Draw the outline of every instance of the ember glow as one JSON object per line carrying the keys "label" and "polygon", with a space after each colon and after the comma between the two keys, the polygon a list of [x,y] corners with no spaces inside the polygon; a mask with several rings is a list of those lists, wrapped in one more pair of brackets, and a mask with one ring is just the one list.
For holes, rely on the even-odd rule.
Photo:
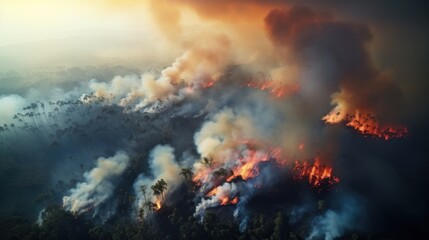
{"label": "ember glow", "polygon": [[330,186],[337,183],[341,180],[339,178],[332,175],[332,167],[326,166],[321,164],[319,159],[317,157],[312,164],[307,161],[301,162],[295,162],[294,171],[298,178],[307,180],[311,185],[315,187],[319,187],[321,183],[326,180]]}
{"label": "ember glow", "polygon": [[408,133],[407,127],[397,127],[392,125],[386,124],[380,124],[375,117],[366,112],[356,110],[354,114],[345,114],[344,112],[338,111],[334,109],[332,112],[322,118],[326,123],[330,124],[334,124],[344,122],[346,126],[352,127],[363,135],[374,136],[388,140],[392,138],[398,138],[405,137]]}
{"label": "ember glow", "polygon": [[209,191],[206,195],[206,197],[210,197],[216,195],[217,193],[217,188],[213,188],[213,189]]}
{"label": "ember glow", "polygon": [[296,84],[292,85],[284,85],[275,82],[271,80],[272,81],[256,82],[249,82],[244,85],[246,87],[257,89],[263,91],[265,91],[269,93],[273,96],[277,98],[282,98],[291,94],[295,93],[299,91],[299,85]]}
{"label": "ember glow", "polygon": [[213,86],[214,86],[215,82],[216,81],[206,81],[208,82],[204,82],[202,86],[204,87],[202,88],[209,88]]}
{"label": "ember glow", "polygon": [[225,197],[221,199],[220,200],[220,205],[224,206],[227,205],[234,205],[238,203],[239,199],[238,197],[235,197],[231,199],[229,197]]}
{"label": "ember glow", "polygon": [[[428,166],[425,142],[427,129],[425,66],[428,45],[425,8],[417,9],[418,4],[384,0],[371,3],[360,1],[335,4],[331,1],[227,0],[210,1],[192,0],[127,0],[87,1],[21,0],[0,2],[0,150],[0,237],[9,239],[172,239],[421,239],[412,234],[428,236],[429,206],[428,181],[424,181]],[[56,223],[69,226],[58,231]]]}
{"label": "ember glow", "polygon": [[162,205],[161,206],[161,201],[159,198],[155,203],[155,209],[156,211],[160,210]]}
{"label": "ember glow", "polygon": [[268,156],[264,154],[261,154],[255,151],[251,150],[249,151],[251,152],[246,155],[248,156],[240,156],[237,166],[234,166],[232,170],[233,171],[233,175],[226,180],[230,181],[236,177],[240,177],[244,180],[248,180],[248,179],[256,177],[259,173],[259,171],[256,165],[263,161],[267,161],[268,160]]}

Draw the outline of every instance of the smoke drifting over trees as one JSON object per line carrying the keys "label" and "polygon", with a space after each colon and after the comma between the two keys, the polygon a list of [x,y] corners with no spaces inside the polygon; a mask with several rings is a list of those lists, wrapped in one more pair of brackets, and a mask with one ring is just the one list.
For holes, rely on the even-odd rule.
{"label": "smoke drifting over trees", "polygon": [[[371,46],[378,37],[371,24],[348,19],[338,12],[342,9],[318,3],[313,6],[301,6],[281,1],[236,1],[218,2],[184,1],[168,4],[164,1],[147,3],[161,32],[173,28],[183,51],[168,67],[136,73],[132,71],[109,79],[99,78],[74,80],[70,85],[59,83],[0,96],[0,190],[3,196],[0,201],[1,233],[7,239],[322,239],[417,239],[428,231],[428,181],[423,180],[428,166],[423,140],[428,128],[416,116],[427,116],[422,112],[407,108],[413,101],[406,83],[398,80],[394,73],[378,65]],[[198,17],[202,22],[225,27],[207,34],[193,34],[179,23],[171,26],[162,13],[168,13],[179,21]],[[236,9],[245,5],[243,17]],[[251,52],[248,47],[258,45],[262,47]],[[166,41],[174,42],[174,37],[169,33]],[[255,38],[242,39],[256,32]],[[247,19],[256,29],[245,25]],[[194,15],[184,16],[190,10]]]}

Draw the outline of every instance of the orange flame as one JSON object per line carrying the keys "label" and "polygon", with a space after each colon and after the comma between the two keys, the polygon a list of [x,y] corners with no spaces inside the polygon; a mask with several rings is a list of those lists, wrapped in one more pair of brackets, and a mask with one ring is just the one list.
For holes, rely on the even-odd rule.
{"label": "orange flame", "polygon": [[344,121],[346,125],[351,127],[355,129],[361,133],[361,134],[374,136],[382,138],[386,140],[393,138],[398,138],[406,136],[408,133],[408,129],[405,127],[395,127],[391,125],[383,125],[378,122],[375,118],[368,113],[363,113],[359,111],[356,111],[355,114],[350,115],[334,109],[334,110],[322,118],[326,123],[333,124],[338,123]]}
{"label": "orange flame", "polygon": [[256,165],[260,162],[269,160],[267,155],[263,156],[259,154],[254,150],[250,150],[250,152],[246,157],[242,156],[240,159],[240,164],[236,166],[232,169],[233,175],[228,178],[227,179],[228,182],[233,180],[235,178],[241,176],[242,180],[247,180],[255,177],[259,174],[259,170]]}
{"label": "orange flame", "polygon": [[207,193],[206,196],[208,197],[216,195],[218,191],[216,186],[215,188],[214,188]]}
{"label": "orange flame", "polygon": [[155,210],[157,211],[161,209],[161,201],[159,198],[155,203]]}
{"label": "orange flame", "polygon": [[229,200],[228,196],[226,196],[220,199],[220,205],[227,205],[229,201]]}
{"label": "orange flame", "polygon": [[339,178],[332,175],[332,168],[330,167],[324,166],[320,164],[320,161],[317,157],[313,165],[308,164],[308,162],[306,161],[302,162],[304,163],[299,163],[298,160],[295,164],[294,170],[298,173],[299,177],[304,179],[306,178],[311,185],[315,187],[320,186],[321,182],[321,181],[326,179],[329,180],[330,185],[332,185],[339,182],[340,180]]}
{"label": "orange flame", "polygon": [[287,85],[276,84],[275,81],[266,81],[262,83],[256,82],[248,82],[243,86],[253,88],[268,92],[277,98],[281,98],[292,93],[296,93],[299,89],[299,85],[295,84]]}
{"label": "orange flame", "polygon": [[238,203],[239,199],[237,196],[232,199],[231,199],[227,196],[223,197],[220,200],[220,205],[224,206],[225,205],[230,205],[230,204],[234,205]]}

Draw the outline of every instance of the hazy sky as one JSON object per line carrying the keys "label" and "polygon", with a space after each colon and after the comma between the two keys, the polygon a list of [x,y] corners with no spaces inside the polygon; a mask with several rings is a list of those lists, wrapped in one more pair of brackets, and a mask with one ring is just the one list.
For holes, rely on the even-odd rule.
{"label": "hazy sky", "polygon": [[68,34],[75,32],[86,30],[110,30],[133,31],[139,31],[147,33],[154,33],[154,27],[146,7],[145,1],[136,4],[132,4],[133,1],[109,1],[86,1],[78,0],[74,1],[68,0],[42,0],[38,1],[26,0],[0,0],[0,36],[0,46],[13,44],[37,40],[43,40],[55,38],[62,38]]}

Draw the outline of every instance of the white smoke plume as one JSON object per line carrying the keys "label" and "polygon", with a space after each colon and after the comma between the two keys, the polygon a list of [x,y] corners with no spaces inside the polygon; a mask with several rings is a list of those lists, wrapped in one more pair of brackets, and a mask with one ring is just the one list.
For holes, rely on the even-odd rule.
{"label": "white smoke plume", "polygon": [[85,181],[77,184],[76,187],[70,190],[70,195],[63,197],[63,207],[66,209],[78,214],[91,209],[95,209],[94,214],[97,214],[97,208],[109,198],[113,193],[114,187],[114,183],[117,179],[124,171],[128,165],[129,161],[129,158],[127,154],[123,152],[117,152],[113,157],[107,158],[101,157],[97,159],[97,166],[90,171],[84,173],[84,177]]}
{"label": "white smoke plume", "polygon": [[198,216],[202,216],[206,208],[220,206],[224,201],[224,205],[231,201],[233,198],[237,197],[238,192],[238,188],[237,187],[234,183],[229,183],[227,182],[222,185],[217,187],[216,189],[216,193],[213,197],[206,199],[203,198],[200,203],[196,206],[195,214],[193,215]]}
{"label": "white smoke plume", "polygon": [[327,210],[325,214],[316,218],[317,219],[313,220],[311,232],[307,239],[322,239],[329,240],[336,239],[341,236],[347,231],[352,229],[356,229],[356,226],[361,226],[358,222],[359,215],[362,211],[362,206],[358,203],[356,199],[349,197],[344,199],[341,203],[341,208],[338,210]]}
{"label": "white smoke plume", "polygon": [[[201,130],[194,135],[194,142],[201,157],[209,157],[213,158],[213,165],[220,166],[224,164],[228,160],[234,157],[230,155],[234,154],[233,148],[239,146],[242,141],[253,139],[258,139],[259,135],[257,130],[255,129],[250,116],[246,115],[236,114],[232,109],[226,108],[213,116],[212,120],[205,122],[202,127]],[[200,162],[196,162],[193,169],[197,172],[203,170],[206,166]],[[234,158],[237,159],[238,155]]]}
{"label": "white smoke plume", "polygon": [[[181,183],[180,172],[180,165],[176,162],[174,154],[174,150],[171,146],[167,145],[158,145],[151,151],[149,161],[149,166],[153,177],[146,177],[142,174],[139,175],[133,186],[136,194],[137,195],[136,202],[139,208],[143,206],[145,201],[150,201],[154,202],[158,200],[154,195],[150,187],[155,184],[158,180],[163,179],[167,184],[167,193],[173,190]],[[145,185],[147,187],[146,192],[146,197],[141,190],[141,185]]]}
{"label": "white smoke plume", "polygon": [[[161,71],[160,77],[150,73],[142,74],[140,77],[136,76],[115,77],[110,83],[100,82],[92,80],[89,86],[93,92],[93,95],[98,98],[104,98],[111,104],[117,104],[124,107],[129,107],[134,110],[139,110],[157,102],[162,102],[161,106],[184,99],[186,96],[194,94],[199,89],[211,86],[220,78],[224,71],[231,61],[231,57],[229,40],[223,36],[218,36],[210,39],[206,42],[197,44],[192,47],[180,57],[170,66]],[[86,100],[86,95],[82,95],[82,99]]]}
{"label": "white smoke plume", "polygon": [[[194,181],[201,184],[199,188],[201,199],[196,208],[194,215],[202,217],[207,208],[240,203],[252,195],[253,181],[247,181],[256,178],[259,174],[259,163],[275,158],[280,161],[280,153],[265,148],[266,139],[257,125],[253,122],[253,116],[245,113],[235,113],[232,109],[226,108],[213,116],[210,120],[205,122],[200,130],[194,136],[194,142],[202,160],[195,162],[193,166],[194,176]],[[238,178],[238,182],[231,182],[233,178]]]}

